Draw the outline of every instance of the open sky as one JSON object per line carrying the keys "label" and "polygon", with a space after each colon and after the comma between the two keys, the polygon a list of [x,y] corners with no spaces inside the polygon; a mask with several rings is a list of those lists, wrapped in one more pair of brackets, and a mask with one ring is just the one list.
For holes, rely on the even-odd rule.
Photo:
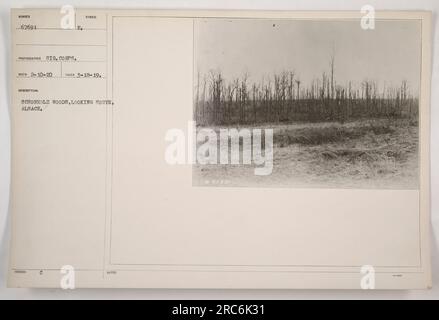
{"label": "open sky", "polygon": [[281,71],[295,71],[296,75],[305,85],[315,78],[321,79],[322,72],[329,74],[331,57],[334,52],[335,66],[335,77],[338,84],[344,85],[350,80],[358,83],[364,80],[376,80],[380,86],[400,85],[402,80],[407,80],[414,94],[418,93],[420,78],[421,48],[421,22],[413,20],[376,21],[375,30],[362,30],[359,20],[332,21],[292,20],[234,19],[198,19],[195,26],[195,71],[204,74],[211,70],[220,70],[226,79],[238,77],[247,71],[251,81],[259,82],[262,78]]}

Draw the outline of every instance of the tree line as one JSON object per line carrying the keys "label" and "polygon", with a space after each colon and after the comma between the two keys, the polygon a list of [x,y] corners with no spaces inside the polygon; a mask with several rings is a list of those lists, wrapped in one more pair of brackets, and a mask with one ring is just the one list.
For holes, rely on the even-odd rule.
{"label": "tree line", "polygon": [[346,85],[337,84],[334,78],[334,62],[332,58],[329,74],[323,73],[319,79],[315,79],[305,87],[293,71],[286,71],[273,75],[258,82],[250,82],[247,72],[238,78],[229,80],[224,78],[220,71],[212,71],[203,75],[197,73],[194,94],[194,119],[200,125],[222,125],[295,122],[300,121],[310,122],[331,121],[343,122],[356,119],[385,118],[392,119],[405,118],[416,119],[418,115],[418,99],[410,92],[408,84],[404,79],[399,86],[377,88],[378,84],[373,81],[366,80],[357,85],[350,80]]}

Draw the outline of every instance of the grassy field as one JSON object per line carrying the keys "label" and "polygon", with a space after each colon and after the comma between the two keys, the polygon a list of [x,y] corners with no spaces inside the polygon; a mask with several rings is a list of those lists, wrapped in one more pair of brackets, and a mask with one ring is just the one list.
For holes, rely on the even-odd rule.
{"label": "grassy field", "polygon": [[418,189],[418,125],[411,120],[405,119],[395,120],[377,119],[340,123],[334,122],[258,125],[257,128],[274,128],[274,162],[272,175],[266,176],[254,176],[254,165],[193,165],[193,185],[225,186],[296,187],[352,188]]}

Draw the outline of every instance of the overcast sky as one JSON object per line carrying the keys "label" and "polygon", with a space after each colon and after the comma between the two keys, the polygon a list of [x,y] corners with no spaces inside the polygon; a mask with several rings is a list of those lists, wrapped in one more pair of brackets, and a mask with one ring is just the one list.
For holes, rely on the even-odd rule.
{"label": "overcast sky", "polygon": [[380,86],[393,84],[399,86],[402,80],[407,80],[415,94],[419,88],[421,45],[421,21],[376,21],[375,30],[362,30],[358,21],[253,20],[198,19],[195,26],[195,68],[202,74],[212,70],[220,70],[227,79],[240,76],[246,71],[251,76],[250,80],[259,82],[262,77],[284,70],[293,70],[303,83],[308,83],[314,78],[321,78],[322,72],[329,73],[332,51],[335,58],[335,76],[338,84],[345,85],[349,80],[360,82],[366,79],[378,81]]}

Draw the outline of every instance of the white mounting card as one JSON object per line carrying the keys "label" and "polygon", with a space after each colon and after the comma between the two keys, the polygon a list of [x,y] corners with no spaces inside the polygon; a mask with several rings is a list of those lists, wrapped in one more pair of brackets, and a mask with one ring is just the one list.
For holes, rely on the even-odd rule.
{"label": "white mounting card", "polygon": [[358,12],[176,11],[85,9],[67,7],[46,9],[12,9],[11,105],[12,131],[12,180],[11,191],[12,231],[9,278],[10,287],[143,288],[241,288],[408,289],[431,287],[429,240],[429,112],[430,98],[431,16],[429,12],[378,12],[365,15]]}

